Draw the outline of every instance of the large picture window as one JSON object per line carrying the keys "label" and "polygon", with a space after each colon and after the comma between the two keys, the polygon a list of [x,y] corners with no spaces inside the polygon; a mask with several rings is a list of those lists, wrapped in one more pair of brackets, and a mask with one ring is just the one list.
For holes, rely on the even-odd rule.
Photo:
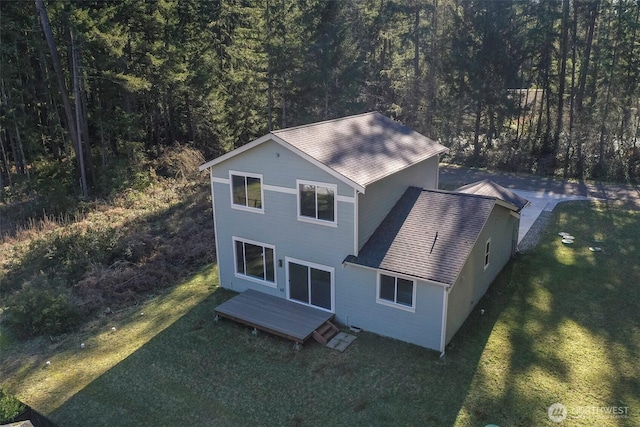
{"label": "large picture window", "polygon": [[230,175],[231,188],[232,206],[236,208],[263,211],[263,205],[262,176],[255,174],[246,174],[231,172]]}
{"label": "large picture window", "polygon": [[378,279],[378,292],[377,301],[383,304],[395,306],[399,308],[408,309],[412,311],[415,309],[415,281],[399,277],[383,274],[379,274]]}
{"label": "large picture window", "polygon": [[299,219],[307,219],[321,221],[335,224],[336,218],[336,196],[337,186],[330,184],[325,184],[302,181],[298,181],[298,193],[299,199],[298,203],[299,211]]}
{"label": "large picture window", "polygon": [[251,241],[234,238],[236,274],[260,281],[266,282],[269,286],[275,286],[275,249],[273,246]]}

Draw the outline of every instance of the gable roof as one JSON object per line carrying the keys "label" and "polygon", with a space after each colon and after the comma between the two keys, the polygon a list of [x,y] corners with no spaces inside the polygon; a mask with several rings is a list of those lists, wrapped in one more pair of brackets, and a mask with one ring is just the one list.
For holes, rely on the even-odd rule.
{"label": "gable roof", "polygon": [[488,196],[497,198],[513,205],[517,208],[517,213],[529,204],[528,200],[490,180],[487,179],[463,186],[455,191],[470,194],[475,194]]}
{"label": "gable roof", "polygon": [[447,285],[453,285],[469,255],[496,202],[496,198],[470,194],[432,190],[424,190],[414,187],[409,187],[372,236],[365,244],[357,257],[350,257],[345,261],[394,273],[403,274]]}
{"label": "gable roof", "polygon": [[200,166],[200,170],[206,169],[268,140],[272,140],[295,152],[335,176],[341,177],[343,181],[362,192],[367,185],[429,158],[447,151],[446,147],[377,112],[372,112],[274,131],[248,144]]}

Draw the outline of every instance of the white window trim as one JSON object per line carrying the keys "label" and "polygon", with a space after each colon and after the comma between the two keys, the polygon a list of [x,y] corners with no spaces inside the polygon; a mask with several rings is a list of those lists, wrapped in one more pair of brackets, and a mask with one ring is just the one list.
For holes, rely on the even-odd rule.
{"label": "white window trim", "polygon": [[[233,268],[235,277],[250,281],[274,288],[277,288],[277,260],[276,249],[274,245],[264,243],[234,236],[232,236],[232,248],[234,263]],[[245,274],[239,273],[237,270],[237,258],[236,243],[237,241],[263,247],[264,248],[269,248],[273,250],[274,281],[272,282],[264,280]]]}
{"label": "white window trim", "polygon": [[[328,312],[335,313],[335,269],[332,267],[324,265],[289,257],[285,257],[286,275],[286,296],[287,300],[324,311]],[[325,308],[305,303],[297,300],[291,299],[290,295],[289,274],[289,263],[293,263],[316,269],[326,271],[330,273],[331,281],[331,310],[325,309]]]}
{"label": "white window trim", "polygon": [[[388,272],[377,271],[376,296],[376,303],[399,309],[410,312],[415,313],[416,301],[417,285],[417,281],[413,278],[399,274]],[[397,285],[397,279],[400,278],[406,280],[411,281],[413,285],[412,306],[408,306],[380,298],[381,276],[383,275],[396,278],[396,287]]]}
{"label": "white window trim", "polygon": [[[260,213],[264,214],[265,201],[264,198],[264,184],[263,175],[261,174],[252,173],[229,170],[229,190],[231,206],[234,209],[246,211],[256,213]],[[234,203],[233,187],[233,181],[232,176],[238,176],[253,178],[257,178],[260,180],[261,200],[261,208],[257,208],[251,207],[244,205],[239,205]]]}
{"label": "white window trim", "polygon": [[[296,180],[297,214],[297,218],[299,221],[306,222],[328,226],[337,227],[338,225],[338,211],[337,207],[339,198],[337,190],[337,185],[333,184],[313,181],[301,180]],[[304,216],[301,215],[301,202],[300,185],[309,185],[325,187],[333,190],[334,194],[334,221],[330,221]],[[317,214],[317,188],[316,190],[316,216]]]}
{"label": "white window trim", "polygon": [[484,249],[485,249],[483,258],[484,270],[485,270],[489,267],[491,259],[491,238],[489,238],[485,243]]}

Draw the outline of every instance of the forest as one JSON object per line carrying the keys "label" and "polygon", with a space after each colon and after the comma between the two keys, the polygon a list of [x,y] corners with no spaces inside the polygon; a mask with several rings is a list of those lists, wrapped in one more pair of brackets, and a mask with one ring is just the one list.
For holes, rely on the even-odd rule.
{"label": "forest", "polygon": [[531,0],[525,1],[421,0],[229,0],[221,1],[179,0],[49,1],[0,1],[0,203],[14,203],[38,195],[46,197],[46,211],[57,214],[76,201],[107,196],[132,184],[145,161],[175,147],[190,147],[210,159],[273,130],[376,109],[451,148],[445,161],[502,170],[581,179],[634,180],[640,176],[640,110],[640,3],[636,0]]}

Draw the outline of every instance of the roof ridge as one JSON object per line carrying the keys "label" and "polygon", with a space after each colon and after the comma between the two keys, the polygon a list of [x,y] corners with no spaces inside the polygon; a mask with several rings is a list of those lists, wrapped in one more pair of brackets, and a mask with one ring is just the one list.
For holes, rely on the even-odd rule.
{"label": "roof ridge", "polygon": [[488,183],[492,183],[498,185],[500,185],[488,178],[484,178],[484,179],[476,181],[460,186],[457,190],[460,190],[469,188],[481,185],[482,184],[483,185]]}
{"label": "roof ridge", "polygon": [[358,117],[375,114],[382,114],[377,111],[372,111],[348,116],[325,120],[323,121],[310,123],[271,131],[270,133],[277,135],[277,134],[282,132],[304,128],[319,125],[351,119]]}
{"label": "roof ridge", "polygon": [[468,193],[462,192],[455,190],[431,189],[424,189],[423,187],[422,191],[425,192],[439,193],[443,194],[447,194],[466,197],[470,197],[481,198],[491,200],[496,200],[497,197],[486,195],[474,193]]}

